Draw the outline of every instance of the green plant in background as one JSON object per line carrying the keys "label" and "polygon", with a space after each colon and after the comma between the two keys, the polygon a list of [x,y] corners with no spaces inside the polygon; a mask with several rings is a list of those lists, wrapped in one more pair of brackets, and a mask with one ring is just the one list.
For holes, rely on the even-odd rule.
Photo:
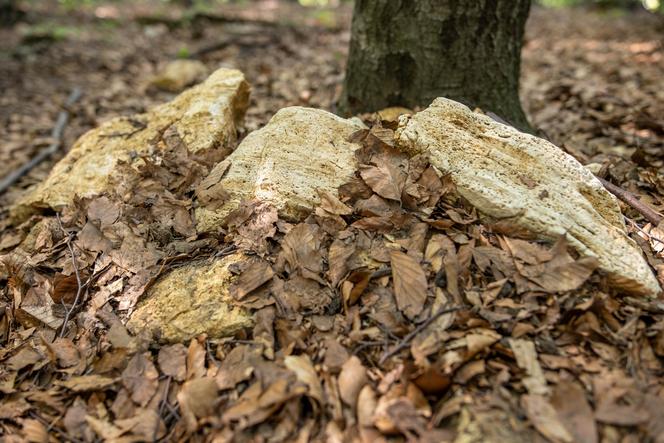
{"label": "green plant in background", "polygon": [[84,6],[89,6],[95,3],[95,0],[58,0],[58,2],[61,6],[67,10],[71,10]]}
{"label": "green plant in background", "polygon": [[184,46],[182,47],[180,47],[177,52],[176,57],[181,59],[185,59],[190,57],[190,52],[188,48]]}
{"label": "green plant in background", "polygon": [[627,9],[635,7],[643,7],[648,10],[655,12],[664,12],[664,1],[660,0],[538,0],[538,3],[543,6],[555,8],[579,6],[595,6],[608,9]]}
{"label": "green plant in background", "polygon": [[21,32],[22,36],[22,41],[25,43],[33,43],[43,41],[62,41],[75,35],[79,31],[74,27],[66,26],[50,21],[48,21],[24,27]]}

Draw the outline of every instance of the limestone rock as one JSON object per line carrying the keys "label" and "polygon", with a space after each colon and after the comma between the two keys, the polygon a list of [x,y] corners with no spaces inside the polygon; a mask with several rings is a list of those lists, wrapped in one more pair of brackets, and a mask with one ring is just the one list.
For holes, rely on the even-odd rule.
{"label": "limestone rock", "polygon": [[197,60],[180,59],[168,63],[152,78],[150,83],[157,88],[171,92],[178,92],[191,85],[203,79],[206,75],[208,71],[206,66],[201,62]]}
{"label": "limestone rock", "polygon": [[411,109],[403,107],[396,106],[394,107],[389,107],[378,111],[377,113],[379,117],[382,121],[394,122],[398,121],[399,117],[402,115],[411,115],[414,113]]}
{"label": "limestone rock", "polygon": [[249,134],[232,154],[214,168],[198,189],[197,194],[201,206],[196,212],[198,231],[210,231],[222,225],[225,217],[240,205],[240,201],[256,199],[270,203],[275,206],[282,217],[294,220],[309,213],[319,201],[318,189],[336,193],[339,186],[348,181],[354,174],[357,164],[353,153],[360,146],[347,141],[348,137],[361,127],[357,123],[343,119],[325,111],[300,107],[290,107],[279,110],[265,127]]}
{"label": "limestone rock", "polygon": [[573,158],[549,142],[496,122],[489,117],[473,112],[462,104],[439,97],[425,110],[408,119],[402,117],[397,134],[399,148],[412,153],[422,153],[428,156],[432,164],[445,173],[449,173],[460,194],[486,216],[496,220],[502,220],[551,240],[564,234],[579,254],[597,257],[601,269],[607,272],[616,286],[630,293],[653,295],[659,293],[661,289],[638,247],[626,234],[623,219],[617,201],[592,174]]}
{"label": "limestone rock", "polygon": [[153,141],[173,126],[191,153],[214,156],[217,160],[230,152],[236,140],[236,130],[244,116],[248,104],[249,86],[241,72],[236,70],[218,69],[204,82],[184,92],[170,102],[155,107],[145,114],[115,118],[88,132],[78,139],[68,154],[55,166],[47,179],[25,195],[11,210],[12,220],[19,222],[41,209],[50,208],[56,210],[71,203],[75,196],[89,197],[109,191],[111,180],[116,164],[121,160],[133,165],[138,161],[134,153],[145,153],[158,148]]}
{"label": "limestone rock", "polygon": [[136,334],[142,331],[147,330],[164,342],[184,342],[204,332],[212,339],[230,336],[245,328],[253,327],[253,318],[246,310],[233,304],[233,300],[229,293],[229,287],[234,278],[228,267],[245,259],[244,254],[238,253],[217,260],[212,263],[192,264],[171,271],[148,290],[144,301],[140,302],[127,324],[128,329]]}

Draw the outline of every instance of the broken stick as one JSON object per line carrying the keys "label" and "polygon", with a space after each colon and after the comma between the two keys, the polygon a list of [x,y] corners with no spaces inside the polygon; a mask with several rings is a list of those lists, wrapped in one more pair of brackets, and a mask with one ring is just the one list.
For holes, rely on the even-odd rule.
{"label": "broken stick", "polygon": [[656,227],[664,220],[664,216],[663,216],[651,208],[646,204],[640,201],[636,195],[602,178],[598,177],[597,178],[607,190],[619,199],[637,211]]}
{"label": "broken stick", "polygon": [[449,307],[443,306],[434,314],[429,317],[406,336],[390,350],[384,353],[379,361],[381,365],[389,358],[409,346],[414,337],[425,329],[438,318],[445,314],[454,312],[467,308],[464,306],[455,306]]}
{"label": "broken stick", "polygon": [[41,151],[29,161],[0,181],[0,194],[3,193],[24,175],[53,154],[60,148],[65,127],[69,119],[69,112],[68,108],[76,102],[81,97],[81,90],[78,88],[74,88],[65,103],[64,109],[59,113],[51,134],[53,141],[49,146]]}

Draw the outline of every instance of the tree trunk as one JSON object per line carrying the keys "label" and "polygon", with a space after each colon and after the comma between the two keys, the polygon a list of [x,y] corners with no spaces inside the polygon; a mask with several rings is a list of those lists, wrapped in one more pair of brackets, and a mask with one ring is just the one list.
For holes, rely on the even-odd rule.
{"label": "tree trunk", "polygon": [[344,89],[340,102],[340,110],[347,114],[376,111],[389,106],[426,107],[435,97],[443,96],[493,113],[523,130],[531,130],[518,97],[521,49],[524,29],[530,6],[530,0],[355,0],[350,49]]}
{"label": "tree trunk", "polygon": [[21,17],[21,12],[18,7],[16,0],[0,0],[0,26],[7,26],[12,25]]}

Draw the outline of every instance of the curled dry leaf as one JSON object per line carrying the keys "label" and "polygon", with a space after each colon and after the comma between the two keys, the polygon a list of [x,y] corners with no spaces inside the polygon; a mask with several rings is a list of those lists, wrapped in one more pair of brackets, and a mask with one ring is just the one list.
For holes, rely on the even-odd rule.
{"label": "curled dry leaf", "polygon": [[354,243],[347,244],[347,243],[340,239],[335,239],[330,246],[329,250],[328,259],[329,268],[328,273],[328,277],[333,287],[336,287],[341,280],[348,271],[348,261],[355,252],[356,249]]}
{"label": "curled dry leaf", "polygon": [[375,392],[371,385],[367,384],[360,390],[357,403],[357,418],[359,426],[366,427],[373,426],[374,419],[374,415],[377,405],[377,397]]}
{"label": "curled dry leaf", "polygon": [[94,391],[108,387],[115,383],[117,381],[113,378],[97,375],[86,375],[82,376],[77,376],[71,377],[67,380],[58,382],[55,384],[62,386],[75,392]]}
{"label": "curled dry leaf", "polygon": [[206,356],[206,351],[200,340],[204,341],[204,338],[200,337],[197,339],[191,340],[187,352],[186,366],[187,368],[187,380],[204,377],[207,371],[205,366]]}
{"label": "curled dry leaf", "polygon": [[287,356],[284,360],[285,366],[296,374],[298,380],[308,386],[309,390],[309,395],[317,401],[320,406],[324,404],[323,390],[320,381],[311,361],[308,356],[303,355],[301,356]]}
{"label": "curled dry leaf", "polygon": [[360,166],[360,175],[369,187],[377,194],[384,198],[397,201],[401,201],[401,196],[405,185],[406,177],[405,172],[400,169],[390,161],[382,161],[374,166],[366,165]]}
{"label": "curled dry leaf", "polygon": [[519,367],[527,372],[528,377],[524,378],[523,382],[530,394],[536,394],[543,395],[548,393],[547,383],[537,357],[534,342],[521,339],[510,339],[509,342],[513,351]]}
{"label": "curled dry leaf", "polygon": [[362,388],[368,381],[365,367],[362,364],[359,358],[355,356],[351,356],[343,366],[340,374],[338,380],[340,396],[343,401],[352,408],[356,407],[358,396]]}
{"label": "curled dry leaf", "polygon": [[352,209],[342,202],[341,202],[337,196],[330,192],[326,190],[320,190],[319,188],[318,192],[321,202],[319,207],[323,209],[328,213],[336,215],[348,215],[352,214]]}

